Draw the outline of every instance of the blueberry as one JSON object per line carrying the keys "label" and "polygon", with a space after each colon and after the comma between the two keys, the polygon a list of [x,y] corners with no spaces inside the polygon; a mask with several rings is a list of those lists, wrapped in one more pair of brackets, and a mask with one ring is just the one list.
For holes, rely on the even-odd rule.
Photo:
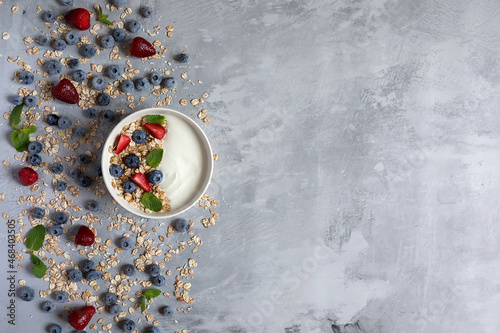
{"label": "blueberry", "polygon": [[126,181],[123,185],[123,189],[126,193],[130,193],[134,192],[137,187],[136,184],[131,181]]}
{"label": "blueberry", "polygon": [[154,85],[160,85],[162,81],[163,77],[161,74],[154,72],[149,75],[149,81]]}
{"label": "blueberry", "polygon": [[159,170],[155,170],[151,172],[150,172],[148,176],[149,182],[153,184],[158,184],[162,182],[163,178],[163,173]]}
{"label": "blueberry", "polygon": [[86,79],[86,73],[82,70],[77,70],[73,72],[72,76],[74,81],[81,83],[82,82]]}
{"label": "blueberry", "polygon": [[92,87],[97,90],[102,91],[107,88],[108,83],[106,79],[102,76],[101,75],[97,75],[92,78],[91,83]]}
{"label": "blueberry", "polygon": [[43,35],[42,35],[38,37],[37,41],[39,45],[43,46],[47,46],[50,42],[49,38]]}
{"label": "blueberry", "polygon": [[122,82],[120,85],[121,90],[125,93],[132,93],[135,87],[133,81],[132,81],[128,79],[123,81]]}
{"label": "blueberry", "polygon": [[38,102],[38,98],[35,96],[26,96],[24,99],[24,104],[29,107],[36,107]]}
{"label": "blueberry", "polygon": [[41,143],[37,141],[32,141],[34,142],[30,142],[28,146],[28,151],[33,154],[36,154],[41,152],[43,147]]}
{"label": "blueberry", "polygon": [[55,188],[56,186],[56,190],[61,192],[66,190],[67,187],[67,183],[63,180],[61,180],[57,182]]}
{"label": "blueberry", "polygon": [[163,315],[168,316],[172,316],[174,314],[174,310],[173,308],[169,306],[164,306],[166,307],[163,307],[161,311]]}
{"label": "blueberry", "polygon": [[141,14],[144,18],[148,18],[152,16],[154,14],[154,10],[153,7],[149,6],[145,6],[141,7]]}
{"label": "blueberry", "polygon": [[120,247],[125,250],[131,249],[133,247],[133,243],[131,239],[128,237],[122,237],[120,240]]}
{"label": "blueberry", "polygon": [[80,126],[75,129],[75,134],[79,137],[83,137],[86,133],[86,131],[84,127]]}
{"label": "blueberry", "polygon": [[108,292],[103,295],[103,300],[106,305],[112,305],[116,303],[118,298],[117,299],[117,294],[112,292]]}
{"label": "blueberry", "polygon": [[68,222],[68,215],[64,212],[60,211],[62,212],[57,212],[54,214],[54,218],[53,218],[56,223],[56,224],[60,225],[64,224]]}
{"label": "blueberry", "polygon": [[126,0],[112,0],[112,4],[116,6],[117,7],[121,7],[125,6],[126,2]]}
{"label": "blueberry", "polygon": [[48,326],[48,333],[61,333],[62,331],[62,329],[60,325],[53,323]]}
{"label": "blueberry", "polygon": [[100,165],[99,164],[96,168],[95,173],[97,178],[98,177],[102,177],[102,169]]}
{"label": "blueberry", "polygon": [[172,90],[176,88],[177,84],[176,78],[168,76],[170,77],[166,77],[163,82],[166,88]]}
{"label": "blueberry", "polygon": [[54,293],[54,299],[59,303],[64,303],[68,301],[69,296],[67,292],[63,291],[58,291]]}
{"label": "blueberry", "polygon": [[63,167],[61,163],[55,162],[57,163],[53,163],[50,168],[50,171],[55,174],[59,174],[63,172]]}
{"label": "blueberry", "polygon": [[190,227],[189,222],[185,219],[180,218],[176,220],[174,226],[175,230],[179,231],[180,232],[185,232],[189,231]]}
{"label": "blueberry", "polygon": [[74,0],[60,0],[61,4],[65,6],[70,6],[74,4]]}
{"label": "blueberry", "polygon": [[107,68],[107,75],[110,79],[115,80],[119,79],[123,74],[123,68],[118,65],[112,65]]}
{"label": "blueberry", "polygon": [[62,129],[68,129],[72,124],[72,122],[70,118],[66,116],[61,116],[58,120],[58,127]]}
{"label": "blueberry", "polygon": [[64,40],[60,39],[58,39],[53,42],[53,48],[58,51],[62,51],[66,49],[67,44]]}
{"label": "blueberry", "polygon": [[34,80],[34,74],[28,71],[23,71],[19,73],[19,80],[22,84],[26,84],[27,85],[32,84]]}
{"label": "blueberry", "polygon": [[133,276],[135,274],[136,270],[135,266],[131,264],[127,264],[122,267],[122,269],[123,273],[128,276]]}
{"label": "blueberry", "polygon": [[42,160],[41,156],[37,154],[33,154],[28,157],[28,161],[31,166],[39,166],[41,164]]}
{"label": "blueberry", "polygon": [[54,225],[50,227],[49,232],[50,234],[54,236],[58,236],[62,235],[63,231],[63,230],[62,226],[58,225]]}
{"label": "blueberry", "polygon": [[147,136],[145,132],[141,130],[135,130],[132,135],[132,140],[135,142],[139,144],[146,142]]}
{"label": "blueberry", "polygon": [[127,25],[127,29],[132,33],[135,33],[139,31],[142,27],[142,25],[140,21],[136,20],[131,20],[133,21],[129,21]]}
{"label": "blueberry", "polygon": [[77,34],[73,32],[68,32],[65,36],[65,40],[68,45],[75,45],[78,41],[79,38]]}
{"label": "blueberry", "polygon": [[161,333],[160,329],[156,326],[150,326],[146,331],[146,333]]}
{"label": "blueberry", "polygon": [[32,217],[36,219],[42,219],[45,215],[45,210],[39,207],[35,207],[32,211]]}
{"label": "blueberry", "polygon": [[164,276],[160,275],[153,277],[152,281],[155,286],[161,286],[165,285],[166,280]]}
{"label": "blueberry", "polygon": [[68,273],[68,277],[71,282],[79,282],[82,280],[83,276],[82,272],[76,268]]}
{"label": "blueberry", "polygon": [[81,165],[85,165],[90,163],[90,157],[86,154],[80,154],[77,159],[79,164]]}
{"label": "blueberry", "polygon": [[43,16],[44,21],[50,23],[51,23],[55,22],[56,18],[56,15],[51,11],[46,11]]}
{"label": "blueberry", "polygon": [[126,32],[124,29],[120,28],[117,28],[113,30],[113,38],[114,38],[116,42],[120,42],[124,40],[125,40],[126,36]]}
{"label": "blueberry", "polygon": [[96,262],[92,260],[88,259],[89,260],[85,260],[82,264],[82,269],[84,272],[88,272],[94,270],[96,266]]}
{"label": "blueberry", "polygon": [[47,124],[53,126],[58,124],[59,116],[58,116],[54,114],[49,114],[46,119]]}
{"label": "blueberry", "polygon": [[15,95],[10,98],[10,102],[14,105],[19,105],[23,104],[23,98],[21,96]]}
{"label": "blueberry", "polygon": [[61,73],[62,69],[62,66],[60,62],[56,60],[50,60],[45,63],[45,68],[47,72],[49,75],[53,75]]}
{"label": "blueberry", "polygon": [[142,91],[149,88],[150,84],[148,80],[145,78],[140,78],[135,81],[135,87],[138,91]]}
{"label": "blueberry", "polygon": [[138,168],[140,164],[140,158],[133,154],[130,154],[125,157],[125,161],[124,162],[127,167],[132,168]]}
{"label": "blueberry", "polygon": [[78,168],[74,167],[70,169],[68,173],[71,178],[76,179],[77,179],[81,176],[81,172]]}
{"label": "blueberry", "polygon": [[101,106],[105,106],[109,105],[109,104],[111,100],[110,96],[106,93],[102,92],[104,93],[100,93],[97,98],[97,104]]}
{"label": "blueberry", "polygon": [[88,282],[94,281],[100,279],[102,275],[102,273],[94,270],[90,270],[86,275],[86,278]]}
{"label": "blueberry", "polygon": [[115,177],[119,177],[123,174],[123,170],[121,166],[116,164],[111,164],[109,170],[111,176]]}
{"label": "blueberry", "polygon": [[90,44],[87,44],[79,48],[82,56],[87,58],[91,58],[96,54],[96,50],[94,46]]}
{"label": "blueberry", "polygon": [[182,63],[187,63],[189,60],[189,55],[185,53],[181,53],[176,56],[176,60]]}
{"label": "blueberry", "polygon": [[115,43],[115,41],[114,37],[110,35],[106,35],[101,37],[100,44],[103,48],[108,49],[113,47]]}
{"label": "blueberry", "polygon": [[47,313],[51,313],[52,312],[56,309],[56,305],[51,301],[45,301],[41,306],[43,312]]}
{"label": "blueberry", "polygon": [[104,121],[109,122],[110,122],[114,121],[116,116],[116,112],[112,110],[105,110],[103,113],[102,117]]}
{"label": "blueberry", "polygon": [[83,187],[85,188],[90,186],[92,182],[90,177],[88,176],[81,176],[78,181],[79,186]]}
{"label": "blueberry", "polygon": [[155,264],[151,264],[147,266],[147,273],[153,276],[158,276],[160,273],[160,269],[159,265]]}
{"label": "blueberry", "polygon": [[129,319],[130,320],[125,320],[123,323],[123,331],[127,333],[130,333],[135,330],[136,324],[134,321]]}
{"label": "blueberry", "polygon": [[89,200],[86,205],[86,206],[89,211],[96,212],[98,211],[100,207],[100,203],[98,201],[94,200]]}
{"label": "blueberry", "polygon": [[75,69],[79,67],[80,63],[78,59],[74,58],[70,60],[68,64],[71,69]]}
{"label": "blueberry", "polygon": [[109,307],[109,312],[113,315],[118,315],[121,311],[121,306],[117,304],[114,304]]}
{"label": "blueberry", "polygon": [[97,113],[96,109],[92,108],[90,108],[85,111],[86,117],[93,119],[97,117]]}

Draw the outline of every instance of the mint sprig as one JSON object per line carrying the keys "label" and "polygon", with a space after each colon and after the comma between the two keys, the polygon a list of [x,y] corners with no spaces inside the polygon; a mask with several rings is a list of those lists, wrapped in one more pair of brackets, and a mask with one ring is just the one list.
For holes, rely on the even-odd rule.
{"label": "mint sprig", "polygon": [[37,225],[31,229],[26,237],[25,242],[25,244],[29,250],[36,251],[38,251],[42,246],[44,241],[45,235],[45,227],[42,225]]}
{"label": "mint sprig", "polygon": [[141,305],[141,312],[144,312],[146,309],[146,300],[148,300],[148,301],[154,298],[155,298],[161,294],[161,290],[157,289],[148,289],[143,292],[143,295]]}
{"label": "mint sprig", "polygon": [[152,211],[157,212],[161,210],[162,208],[162,203],[160,199],[158,198],[153,194],[149,192],[145,192],[141,199],[141,203],[148,209]]}
{"label": "mint sprig", "polygon": [[39,278],[43,278],[47,270],[47,266],[43,263],[41,259],[39,259],[36,255],[32,254],[31,255],[31,260],[34,265],[32,268],[32,272],[35,277]]}
{"label": "mint sprig", "polygon": [[18,129],[14,130],[11,134],[11,140],[14,147],[18,152],[22,152],[26,150],[28,148],[29,142],[29,134],[35,133],[37,129],[37,127],[33,125],[31,125],[31,126],[20,129]]}
{"label": "mint sprig", "polygon": [[98,11],[98,15],[97,20],[108,25],[112,25],[113,23],[107,19],[109,15],[103,15],[102,7],[99,4]]}
{"label": "mint sprig", "polygon": [[9,119],[10,121],[10,125],[11,127],[15,127],[19,125],[24,104],[20,104],[20,105],[15,106],[11,112]]}
{"label": "mint sprig", "polygon": [[163,149],[155,149],[148,154],[146,160],[147,164],[152,167],[157,167],[160,165],[163,155]]}
{"label": "mint sprig", "polygon": [[150,123],[163,125],[165,121],[165,117],[162,115],[147,115],[146,118],[146,123]]}

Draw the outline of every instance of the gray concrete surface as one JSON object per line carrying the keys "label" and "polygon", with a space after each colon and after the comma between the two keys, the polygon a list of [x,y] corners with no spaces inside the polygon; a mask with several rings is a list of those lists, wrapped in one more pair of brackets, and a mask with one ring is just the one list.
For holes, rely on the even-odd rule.
{"label": "gray concrete surface", "polygon": [[[163,333],[187,328],[190,332],[360,332],[373,333],[498,332],[500,328],[498,309],[500,305],[498,195],[500,75],[499,1],[474,1],[389,0],[365,1],[219,1],[169,2],[166,6],[155,0],[160,25],[174,24],[174,38],[158,37],[167,44],[169,56],[186,48],[193,58],[187,71],[194,85],[184,82],[173,100],[209,92],[206,104],[212,123],[203,126],[219,157],[209,194],[219,200],[217,225],[205,230],[198,221],[208,213],[196,207],[184,215],[197,221],[194,229],[203,241],[190,295],[197,299],[188,315],[177,315],[175,321],[160,318]],[[5,0],[0,8],[1,30],[11,32],[10,40],[1,40],[0,71],[9,79],[18,67],[7,62],[6,57],[25,54],[21,38],[33,34],[33,25],[40,26],[32,0],[19,5],[27,10],[24,23],[10,14],[11,1]],[[3,120],[1,142],[4,159],[12,163],[10,169],[1,168],[2,187],[8,198],[0,206],[15,216],[24,207],[10,206],[23,191],[12,176],[18,165],[7,140],[8,124]],[[15,330],[2,319],[2,332],[20,332],[40,322],[51,322],[32,304],[18,303],[18,321]],[[19,84],[3,79],[0,102],[5,112],[8,108],[7,96],[16,90]],[[44,286],[24,269],[17,275],[35,286]],[[196,108],[173,103],[174,108],[196,117]],[[123,98],[113,101],[113,108],[127,107]],[[8,300],[5,292],[1,292],[2,309]],[[148,99],[142,106],[149,106],[157,100]],[[179,259],[181,265],[189,257],[188,253]],[[4,244],[7,227],[1,229]],[[52,0],[48,7],[61,8]],[[139,6],[139,1],[131,1],[133,9]]]}

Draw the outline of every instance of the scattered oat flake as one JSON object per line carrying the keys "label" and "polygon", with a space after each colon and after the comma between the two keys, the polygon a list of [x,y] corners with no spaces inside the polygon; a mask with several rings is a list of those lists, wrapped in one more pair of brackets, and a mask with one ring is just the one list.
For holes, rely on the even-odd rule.
{"label": "scattered oat flake", "polygon": [[17,13],[19,10],[19,6],[13,6],[11,9],[12,13]]}
{"label": "scattered oat flake", "polygon": [[8,32],[4,32],[2,35],[2,39],[6,40],[10,38],[10,34]]}
{"label": "scattered oat flake", "polygon": [[187,104],[187,100],[183,99],[182,98],[179,102],[181,105],[186,106]]}

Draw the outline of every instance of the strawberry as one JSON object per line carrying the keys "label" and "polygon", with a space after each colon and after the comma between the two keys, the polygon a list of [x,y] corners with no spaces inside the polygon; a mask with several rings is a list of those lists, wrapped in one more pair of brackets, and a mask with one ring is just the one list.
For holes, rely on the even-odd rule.
{"label": "strawberry", "polygon": [[80,226],[80,228],[79,228],[75,239],[75,243],[76,245],[80,245],[89,246],[93,244],[95,240],[95,236],[91,229],[86,226]]}
{"label": "strawberry", "polygon": [[78,103],[79,99],[78,93],[76,89],[73,85],[70,80],[66,79],[62,79],[57,85],[52,88],[51,92],[54,98],[59,100],[70,104],[74,104]]}
{"label": "strawberry", "polygon": [[134,56],[140,58],[152,56],[156,54],[156,51],[152,44],[150,43],[145,39],[141,37],[135,37],[132,42],[130,53]]}
{"label": "strawberry", "polygon": [[35,183],[38,179],[38,175],[36,171],[35,171],[29,167],[23,167],[18,173],[18,177],[21,184],[25,186],[29,186]]}
{"label": "strawberry", "polygon": [[166,133],[166,129],[161,125],[157,124],[144,124],[144,126],[153,137],[160,140],[164,137]]}
{"label": "strawberry", "polygon": [[88,324],[96,312],[96,310],[94,306],[84,306],[86,307],[79,308],[72,310],[68,316],[68,321],[71,326],[77,330],[83,330]]}
{"label": "strawberry", "polygon": [[124,134],[121,134],[119,138],[118,143],[116,149],[116,154],[120,154],[129,144],[131,141],[130,137]]}
{"label": "strawberry", "polygon": [[76,8],[66,13],[65,18],[66,22],[72,26],[80,30],[86,30],[90,28],[90,15],[89,11],[83,8]]}
{"label": "strawberry", "polygon": [[145,175],[141,173],[136,173],[131,179],[135,184],[141,187],[144,191],[149,192],[151,191],[151,188],[147,179]]}

